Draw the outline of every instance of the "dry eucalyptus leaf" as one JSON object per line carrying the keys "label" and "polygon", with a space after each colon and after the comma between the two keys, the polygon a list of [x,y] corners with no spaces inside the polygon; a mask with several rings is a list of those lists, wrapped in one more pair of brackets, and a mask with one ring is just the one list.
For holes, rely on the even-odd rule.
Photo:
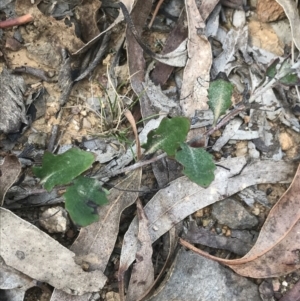
{"label": "dry eucalyptus leaf", "polygon": [[[218,167],[215,173],[215,179],[208,188],[202,188],[185,177],[181,177],[170,183],[168,187],[160,190],[147,204],[144,209],[149,221],[149,232],[153,242],[179,222],[191,214],[198,210],[230,196],[250,186],[262,183],[267,183],[290,182],[294,173],[295,164],[282,161],[264,160],[255,160],[248,164],[246,157],[237,157],[218,162],[223,167]],[[135,218],[125,235],[123,248],[122,252],[128,254],[127,262],[133,262],[137,246],[137,242],[134,238],[137,234],[137,222]]]}
{"label": "dry eucalyptus leaf", "polygon": [[0,85],[1,89],[0,98],[0,132],[2,131],[7,134],[10,133],[15,133],[19,131],[22,123],[27,124],[26,114],[25,107],[23,100],[23,96],[25,92],[26,88],[25,82],[21,76],[12,75],[5,67],[0,75]]}
{"label": "dry eucalyptus leaf", "polygon": [[291,0],[276,0],[276,2],[280,4],[284,10],[286,15],[288,18],[290,23],[293,39],[295,44],[299,51],[300,49],[300,34],[299,30],[300,26],[300,20],[297,7],[295,1]]}
{"label": "dry eucalyptus leaf", "polygon": [[18,159],[15,155],[7,155],[4,159],[4,161],[2,165],[0,165],[0,206],[2,206],[4,201],[5,195],[7,191],[14,183],[17,179],[21,171],[21,165]]}
{"label": "dry eucalyptus leaf", "polygon": [[[193,117],[196,110],[204,110],[208,108],[207,103],[208,100],[207,95],[207,90],[209,86],[210,75],[210,71],[212,60],[211,46],[205,35],[198,31],[205,31],[205,21],[200,14],[197,8],[196,2],[193,0],[186,0],[186,7],[188,23],[188,59],[184,71],[180,99],[181,99],[180,103],[182,107],[184,116]],[[219,1],[213,1],[216,5]],[[203,11],[202,16],[207,14]]]}
{"label": "dry eucalyptus leaf", "polygon": [[136,255],[136,263],[134,264],[129,284],[128,291],[126,297],[126,301],[134,301],[141,300],[141,298],[147,291],[152,285],[154,281],[154,269],[152,261],[152,243],[151,239],[149,235],[148,226],[148,220],[145,214],[141,203],[139,199],[137,201],[137,213],[139,221],[139,226],[138,237],[139,244],[138,249]]}
{"label": "dry eucalyptus leaf", "polygon": [[[299,237],[300,227],[300,206],[299,208],[300,199],[299,195],[300,189],[300,164],[291,185],[281,198],[271,210],[262,228],[258,238],[254,246],[244,257],[233,260],[218,258],[208,254],[201,250],[191,246],[191,249],[197,253],[203,255],[208,258],[215,260],[228,266],[237,273],[246,277],[259,278],[263,278],[278,277],[290,273],[299,269],[300,267],[298,250],[300,249],[300,241]],[[182,244],[190,248],[190,245],[183,241]]]}
{"label": "dry eucalyptus leaf", "polygon": [[75,254],[61,245],[55,240],[31,224],[23,220],[8,210],[0,208],[1,230],[0,236],[1,236],[0,254],[6,264],[36,280],[48,283],[54,287],[65,291],[70,294],[79,295],[89,292],[99,291],[106,282],[106,278],[101,271],[86,272],[78,265],[74,261]]}
{"label": "dry eucalyptus leaf", "polygon": [[18,288],[19,289],[25,290],[35,285],[36,284],[34,280],[26,275],[11,267],[6,265],[4,261],[0,258],[0,289],[5,290]]}

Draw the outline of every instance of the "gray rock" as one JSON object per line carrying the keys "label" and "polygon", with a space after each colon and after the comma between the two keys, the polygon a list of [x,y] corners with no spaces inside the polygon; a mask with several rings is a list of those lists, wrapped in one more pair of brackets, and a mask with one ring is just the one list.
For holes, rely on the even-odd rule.
{"label": "gray rock", "polygon": [[32,144],[38,148],[43,149],[45,149],[46,145],[47,134],[42,132],[33,132],[35,133],[31,133],[28,138],[28,143],[31,144]]}
{"label": "gray rock", "polygon": [[159,293],[147,301],[169,301],[173,300],[180,301],[238,301],[261,301],[258,290],[258,287],[248,279],[238,275],[229,269],[222,266],[216,262],[207,259],[192,252],[181,249],[176,259],[176,262],[170,277],[162,290],[158,289]]}
{"label": "gray rock", "polygon": [[219,223],[226,225],[233,229],[250,229],[257,225],[258,221],[256,217],[249,213],[240,203],[235,200],[231,198],[224,199],[226,200],[218,202],[213,205],[212,215],[217,219]]}

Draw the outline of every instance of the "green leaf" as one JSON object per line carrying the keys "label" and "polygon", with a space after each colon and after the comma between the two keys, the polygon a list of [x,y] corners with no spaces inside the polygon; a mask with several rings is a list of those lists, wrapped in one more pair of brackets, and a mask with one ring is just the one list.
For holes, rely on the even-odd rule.
{"label": "green leaf", "polygon": [[209,99],[208,104],[211,110],[213,111],[214,115],[214,125],[215,125],[219,117],[226,112],[226,111],[231,105],[231,98],[233,90],[233,85],[229,82],[225,80],[221,79],[217,79],[217,80],[211,82],[208,91],[208,97]]}
{"label": "green leaf", "polygon": [[77,225],[84,227],[94,222],[98,221],[99,217],[97,209],[100,205],[106,204],[108,201],[106,195],[98,181],[94,179],[80,176],[75,179],[72,186],[68,187],[64,195],[65,201],[65,207],[74,223]]}
{"label": "green leaf", "polygon": [[170,119],[168,118],[163,118],[158,128],[149,132],[147,138],[147,143],[141,146],[146,149],[146,154],[150,154],[155,152],[156,150],[161,149],[166,152],[170,156],[174,156],[176,151],[180,144],[186,140],[186,137],[190,128],[190,122],[188,118],[182,117],[175,117]]}
{"label": "green leaf", "polygon": [[289,74],[279,79],[279,81],[281,84],[289,86],[300,85],[300,81],[298,75],[296,74]]}
{"label": "green leaf", "polygon": [[266,71],[266,75],[271,78],[274,78],[276,75],[278,71],[277,68],[277,66],[280,60],[279,58],[276,58],[270,65],[267,69]]}
{"label": "green leaf", "polygon": [[46,190],[50,191],[56,185],[62,185],[67,184],[79,175],[90,167],[94,161],[94,157],[93,153],[80,150],[76,148],[72,148],[62,154],[54,155],[51,153],[47,152],[44,154],[41,167],[33,167],[33,172],[35,176],[39,177]]}
{"label": "green leaf", "polygon": [[202,148],[193,148],[185,143],[181,143],[181,150],[176,153],[175,159],[184,166],[183,173],[192,181],[203,187],[208,187],[214,179],[214,171],[216,167],[211,155]]}

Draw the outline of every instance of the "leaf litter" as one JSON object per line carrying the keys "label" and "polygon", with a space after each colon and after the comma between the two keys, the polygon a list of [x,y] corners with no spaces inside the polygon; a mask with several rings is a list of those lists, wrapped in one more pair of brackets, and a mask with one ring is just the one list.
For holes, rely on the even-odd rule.
{"label": "leaf litter", "polygon": [[[7,40],[7,48],[3,48],[5,62],[10,61],[27,72],[21,74],[27,85],[31,85],[31,92],[26,91],[23,82],[19,88],[10,83],[11,90],[6,91],[14,101],[12,111],[13,123],[3,131],[11,137],[27,137],[25,130],[46,131],[62,150],[65,143],[96,152],[98,157],[88,171],[78,180],[89,179],[101,187],[103,181],[110,185],[110,177],[126,172],[126,177],[108,192],[109,203],[98,208],[88,205],[99,221],[82,229],[68,254],[68,261],[63,263],[75,269],[78,276],[92,277],[93,273],[101,275],[94,287],[87,288],[73,283],[72,272],[65,276],[65,283],[58,283],[42,271],[32,273],[28,268],[14,263],[8,264],[36,280],[43,279],[55,288],[51,300],[87,300],[99,290],[106,300],[105,292],[111,283],[105,285],[104,270],[111,274],[119,268],[119,278],[135,262],[129,286],[122,290],[121,299],[138,300],[145,297],[154,298],[152,289],[164,273],[166,265],[153,274],[152,259],[162,254],[150,247],[165,241],[162,237],[170,237],[168,260],[172,260],[173,251],[176,247],[175,224],[182,232],[182,221],[187,217],[194,219],[192,214],[228,197],[265,183],[290,183],[294,175],[298,136],[290,133],[284,136],[287,127],[299,133],[299,123],[297,112],[297,94],[289,94],[288,85],[298,84],[297,66],[293,70],[294,74],[284,77],[275,83],[284,59],[264,79],[265,65],[270,65],[275,56],[252,44],[252,37],[247,25],[249,13],[242,10],[243,3],[231,4],[226,1],[182,1],[180,18],[172,21],[175,26],[165,41],[157,31],[161,14],[173,15],[169,6],[162,5],[150,31],[144,29],[145,22],[151,13],[152,3],[137,1],[122,1],[121,10],[118,4],[95,1],[88,1],[79,5],[56,3],[52,6],[38,0],[34,5],[17,0],[15,10],[18,15],[30,15],[29,24],[18,27],[25,40],[25,48],[12,51],[13,40]],[[232,268],[236,273],[253,278],[267,278],[297,271],[297,246],[291,238],[297,235],[297,213],[294,203],[284,205],[295,185],[298,180],[296,176],[291,187],[270,212],[253,249],[241,259],[226,260],[221,258],[213,259]],[[188,142],[170,154],[182,162],[187,162],[183,171],[178,163],[159,155],[140,152],[139,140],[147,146],[151,135],[157,139],[164,114],[161,110],[169,113],[170,121],[181,115],[190,118],[191,129],[189,136],[195,143],[192,148]],[[47,126],[40,126],[39,122],[27,114],[27,102],[23,103],[23,95],[36,91],[41,85],[47,88],[50,97],[47,101],[46,118]],[[187,164],[200,153],[207,157],[207,151],[194,145],[211,146],[214,159],[221,159],[216,170],[212,169],[209,182],[199,175],[203,165]],[[111,61],[113,67],[124,62],[121,45],[124,39],[121,34],[124,18],[127,25],[126,37],[129,77],[124,87],[117,77],[107,73]],[[143,197],[152,190],[143,188],[141,167],[144,160],[152,163],[160,189],[153,197]],[[208,111],[209,100],[212,105],[211,89],[219,72],[225,72],[229,79],[228,85],[238,85],[226,95],[227,105],[218,86],[215,95],[219,102]],[[16,166],[11,162],[8,169],[1,164],[1,183],[11,169],[16,171],[10,181],[0,187],[6,203],[16,187],[8,188],[15,183],[20,172],[20,162]],[[232,253],[243,254],[230,246],[230,237],[213,235],[214,228],[204,227],[207,234],[207,246],[221,248],[224,243]],[[294,1],[276,1],[282,5],[290,23],[294,42],[298,49],[296,28],[300,18],[295,14]],[[123,132],[124,116],[129,117],[131,126],[142,118],[134,132],[137,148],[127,140],[124,149],[121,140],[128,134],[128,130]],[[108,125],[116,127],[108,131],[118,139],[98,137],[100,151],[85,140],[85,136],[106,131]],[[30,166],[39,162],[36,154],[21,154],[20,160],[25,170],[25,183],[34,183],[24,162]],[[48,246],[56,246],[56,242],[48,236],[39,239],[41,232],[31,227],[32,234],[27,243],[34,245],[40,240]],[[138,203],[138,216],[124,226],[120,223],[139,195],[142,201]],[[176,291],[170,274],[159,290],[167,293],[169,289],[182,293],[181,298],[185,299],[188,293],[180,284]],[[58,274],[61,257],[52,258],[49,249],[43,252],[45,262],[51,264],[54,275]],[[233,27],[219,19],[219,14],[230,11],[225,6],[231,6]],[[132,116],[128,115],[126,98],[134,97],[130,89],[134,92],[140,107],[131,106]],[[16,153],[16,142],[0,141],[4,151]],[[2,231],[6,231],[10,221],[21,220],[3,209],[8,218]],[[60,189],[55,189],[43,200],[59,199]],[[218,121],[217,111],[226,116],[207,131],[204,127]],[[131,166],[138,169],[128,172],[126,166],[137,158],[142,160]],[[26,70],[16,60],[14,51],[21,57],[20,62],[35,69]],[[90,97],[100,105],[90,108],[85,100]],[[246,145],[244,152],[248,157],[238,155],[238,145]],[[176,179],[165,188],[162,184],[162,178]],[[164,135],[176,135],[176,123]],[[18,39],[12,29],[5,29],[11,39]],[[108,102],[101,96],[103,87],[107,88]],[[174,274],[182,272],[184,267],[172,266]],[[116,257],[115,248],[121,248],[120,263]],[[282,263],[275,266],[271,259],[277,256]],[[63,77],[59,77],[59,84],[66,82],[65,86],[57,87],[59,68]],[[56,136],[55,128],[61,121],[60,136]],[[97,66],[97,52],[100,59],[106,66]],[[3,77],[12,76],[1,66]],[[12,259],[4,251],[6,265]],[[66,48],[65,57],[61,57],[60,48]],[[120,41],[116,49],[111,41]],[[174,66],[185,67],[180,73]],[[153,61],[162,60],[165,64],[156,62],[152,70]],[[30,188],[24,196],[32,197]],[[43,147],[35,149],[43,155]],[[22,187],[22,179],[14,185]],[[204,189],[193,182],[208,186]],[[107,115],[107,104],[112,115]],[[285,216],[288,222],[279,222]],[[84,295],[73,297],[68,293]],[[191,178],[179,177],[182,173]],[[163,158],[159,165],[156,158]],[[253,213],[257,205],[252,203]],[[290,160],[283,161],[285,154]],[[77,28],[83,30],[78,36]],[[118,93],[127,93],[124,98]],[[23,222],[21,228],[29,226]],[[36,78],[28,76],[32,72]],[[81,168],[80,173],[89,168]],[[112,261],[117,266],[112,269]],[[107,54],[106,60],[100,58]],[[20,242],[20,251],[24,247]],[[176,61],[181,56],[181,62]]]}

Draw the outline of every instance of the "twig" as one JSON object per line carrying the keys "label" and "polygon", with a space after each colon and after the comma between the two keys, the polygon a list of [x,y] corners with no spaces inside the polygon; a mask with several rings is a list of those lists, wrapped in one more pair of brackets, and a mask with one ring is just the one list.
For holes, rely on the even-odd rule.
{"label": "twig", "polygon": [[33,21],[34,19],[32,15],[30,14],[25,14],[25,15],[12,19],[10,19],[3,21],[0,22],[0,28],[6,28],[20,25],[28,23]]}
{"label": "twig", "polygon": [[148,160],[138,162],[130,166],[123,168],[122,169],[106,173],[107,174],[100,174],[93,177],[98,179],[101,178],[112,177],[120,174],[135,170],[136,169],[152,163],[153,163],[166,157],[167,155],[168,154],[164,153],[160,155],[159,155]]}
{"label": "twig", "polygon": [[158,4],[156,6],[155,10],[153,14],[150,22],[148,26],[149,29],[152,27],[154,20],[160,8],[164,1],[165,0],[159,0]]}
{"label": "twig", "polygon": [[43,80],[47,82],[49,82],[53,81],[49,76],[47,72],[41,69],[39,69],[27,66],[20,66],[22,67],[17,67],[14,69],[13,70],[14,73],[24,73],[32,75]]}

